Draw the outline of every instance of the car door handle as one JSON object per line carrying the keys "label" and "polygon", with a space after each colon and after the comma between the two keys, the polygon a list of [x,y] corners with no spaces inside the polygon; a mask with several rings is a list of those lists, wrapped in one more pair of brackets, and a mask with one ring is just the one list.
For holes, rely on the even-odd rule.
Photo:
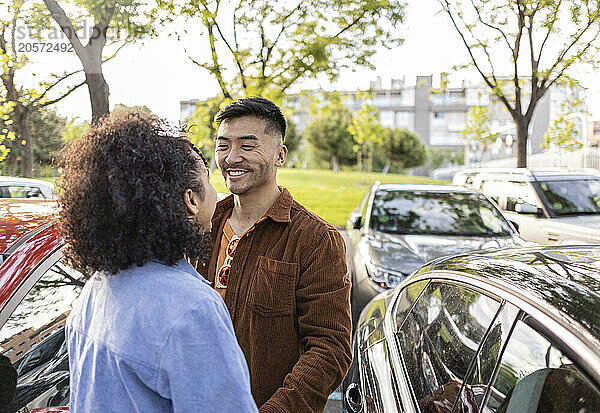
{"label": "car door handle", "polygon": [[558,242],[560,237],[559,236],[558,234],[552,233],[548,233],[548,241]]}

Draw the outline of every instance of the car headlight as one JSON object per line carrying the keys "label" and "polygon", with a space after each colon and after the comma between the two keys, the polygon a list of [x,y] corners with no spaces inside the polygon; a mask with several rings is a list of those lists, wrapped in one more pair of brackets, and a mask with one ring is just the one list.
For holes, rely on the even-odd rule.
{"label": "car headlight", "polygon": [[390,289],[395,287],[404,279],[406,275],[401,272],[387,269],[380,267],[370,263],[365,263],[366,267],[367,273],[370,278],[374,282],[383,289]]}

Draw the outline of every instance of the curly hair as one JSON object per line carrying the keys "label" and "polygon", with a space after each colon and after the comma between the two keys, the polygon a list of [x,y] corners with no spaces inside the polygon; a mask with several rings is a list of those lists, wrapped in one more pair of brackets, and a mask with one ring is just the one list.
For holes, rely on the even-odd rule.
{"label": "curly hair", "polygon": [[203,259],[207,251],[208,234],[204,234],[200,225],[190,217],[183,200],[185,189],[192,189],[204,200],[204,190],[201,178],[202,169],[198,155],[207,167],[206,159],[189,141],[182,137],[183,129],[172,127],[160,119],[133,113],[121,113],[107,116],[89,129],[84,135],[67,146],[61,154],[60,165],[63,169],[62,179],[59,184],[60,230],[66,241],[65,257],[72,266],[86,272],[102,271],[114,274],[135,264],[139,266],[152,259],[158,259],[171,266],[186,255],[191,259]]}

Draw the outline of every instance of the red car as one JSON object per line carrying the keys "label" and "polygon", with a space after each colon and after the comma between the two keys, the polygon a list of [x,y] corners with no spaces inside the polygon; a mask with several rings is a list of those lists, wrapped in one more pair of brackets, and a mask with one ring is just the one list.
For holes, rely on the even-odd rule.
{"label": "red car", "polygon": [[64,324],[72,304],[84,284],[86,277],[63,263],[61,259],[63,242],[56,228],[56,201],[1,199],[0,207],[0,353],[9,358],[18,374],[16,393],[8,412],[24,411],[49,412],[68,411],[69,391],[68,360],[64,337]]}

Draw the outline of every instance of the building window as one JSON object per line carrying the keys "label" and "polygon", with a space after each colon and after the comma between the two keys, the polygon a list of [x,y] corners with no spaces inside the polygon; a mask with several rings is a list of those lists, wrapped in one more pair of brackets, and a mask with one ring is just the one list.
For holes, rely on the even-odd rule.
{"label": "building window", "polygon": [[395,124],[394,116],[394,112],[392,111],[380,111],[379,116],[381,126],[390,128],[394,128],[394,122]]}

